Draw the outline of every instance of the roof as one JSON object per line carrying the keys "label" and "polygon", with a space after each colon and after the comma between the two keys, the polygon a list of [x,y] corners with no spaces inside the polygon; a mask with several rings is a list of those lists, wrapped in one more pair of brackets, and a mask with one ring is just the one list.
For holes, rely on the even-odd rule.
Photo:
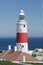
{"label": "roof", "polygon": [[11,50],[8,50],[0,54],[0,57],[10,61],[23,61],[23,56],[25,56],[27,62],[28,61],[39,61],[39,60],[33,57],[27,53],[15,51]]}
{"label": "roof", "polygon": [[22,10],[21,9],[19,15],[25,15],[24,11]]}

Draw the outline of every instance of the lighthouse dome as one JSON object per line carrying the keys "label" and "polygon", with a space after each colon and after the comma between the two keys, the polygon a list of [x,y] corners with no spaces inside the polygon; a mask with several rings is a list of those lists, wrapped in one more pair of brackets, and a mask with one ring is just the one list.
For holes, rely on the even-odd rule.
{"label": "lighthouse dome", "polygon": [[20,10],[19,16],[19,20],[24,20],[25,18],[25,14],[23,10]]}
{"label": "lighthouse dome", "polygon": [[25,15],[24,11],[22,10],[21,9],[19,15]]}

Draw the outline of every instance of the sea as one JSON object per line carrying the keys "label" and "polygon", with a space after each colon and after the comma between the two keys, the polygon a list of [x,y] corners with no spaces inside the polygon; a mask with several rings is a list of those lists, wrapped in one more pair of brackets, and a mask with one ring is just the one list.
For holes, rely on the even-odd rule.
{"label": "sea", "polygon": [[[43,37],[29,37],[28,40],[28,49],[30,50],[34,50],[36,48],[42,48],[43,50]],[[14,47],[16,44],[16,38],[0,38],[0,50],[7,50],[8,49],[8,45],[11,45],[13,50],[14,48]]]}

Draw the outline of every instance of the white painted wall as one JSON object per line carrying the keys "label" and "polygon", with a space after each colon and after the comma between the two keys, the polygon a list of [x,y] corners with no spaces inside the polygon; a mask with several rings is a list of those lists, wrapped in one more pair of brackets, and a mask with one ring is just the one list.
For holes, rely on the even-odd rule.
{"label": "white painted wall", "polygon": [[[28,51],[28,43],[19,43],[15,44],[17,45],[17,51],[26,52]],[[23,44],[24,47],[22,47]],[[21,45],[21,46],[20,47],[20,45]]]}
{"label": "white painted wall", "polygon": [[[27,24],[24,22],[25,23],[21,22],[17,24],[17,32],[21,33],[24,32],[22,33],[27,33]],[[25,24],[25,28],[24,26]]]}
{"label": "white painted wall", "polygon": [[24,55],[23,58],[23,62],[26,62],[26,59]]}
{"label": "white painted wall", "polygon": [[8,50],[11,50],[11,45],[8,45]]}
{"label": "white painted wall", "polygon": [[17,51],[17,46],[14,46],[14,51]]}

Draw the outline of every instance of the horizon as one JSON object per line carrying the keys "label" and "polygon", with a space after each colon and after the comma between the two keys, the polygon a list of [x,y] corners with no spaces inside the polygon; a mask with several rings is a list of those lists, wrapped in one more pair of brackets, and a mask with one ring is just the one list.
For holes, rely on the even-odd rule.
{"label": "horizon", "polygon": [[[6,0],[8,1],[4,0],[5,1],[2,0],[3,1],[0,0],[0,35],[1,38],[6,37],[10,37],[8,38],[12,37],[16,37],[16,24],[18,21],[18,17],[19,19],[18,14],[19,13],[21,8],[24,10],[25,14],[26,21],[28,24],[28,37],[43,37],[43,31],[42,27],[43,29],[42,24],[43,19],[42,16],[43,18],[42,12],[42,8],[43,6],[42,5],[43,1],[39,0],[26,0],[28,1],[24,0],[19,0],[21,1],[17,0],[19,1],[15,0],[17,1],[12,0],[14,1],[10,0]],[[27,4],[27,5],[26,6],[26,4]]]}
{"label": "horizon", "polygon": [[[3,38],[17,38],[15,37],[0,37],[0,39]],[[30,38],[43,38],[43,37],[27,37]]]}

